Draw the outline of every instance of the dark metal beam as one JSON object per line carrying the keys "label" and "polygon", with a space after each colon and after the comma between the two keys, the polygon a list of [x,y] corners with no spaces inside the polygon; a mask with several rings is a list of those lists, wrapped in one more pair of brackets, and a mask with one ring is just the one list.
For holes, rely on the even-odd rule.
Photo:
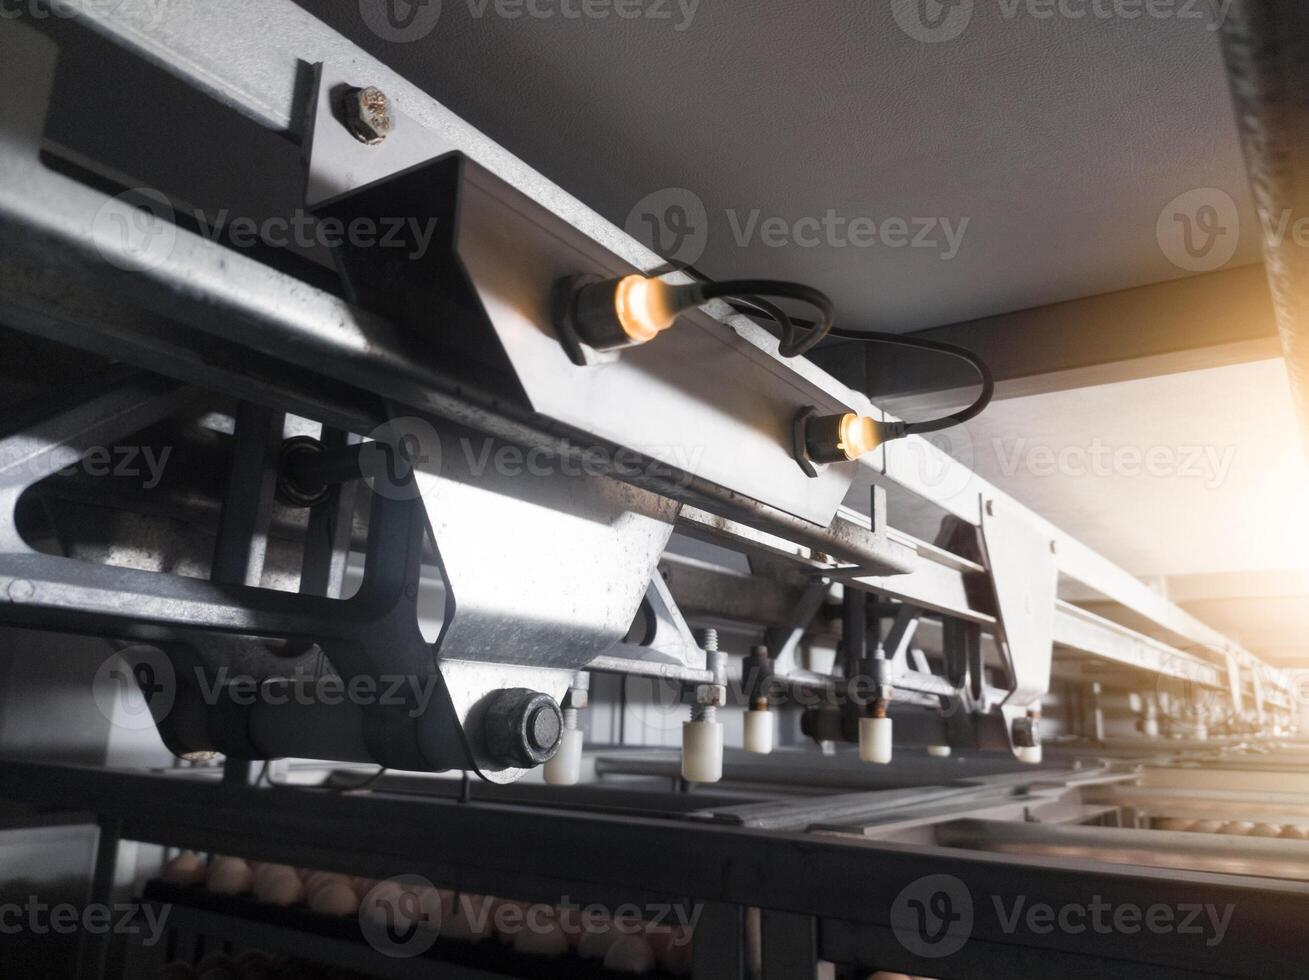
{"label": "dark metal beam", "polygon": [[[997,397],[1015,397],[1279,357],[1276,321],[1263,266],[1248,266],[1049,305],[921,331],[911,336],[960,345],[981,354],[997,379]],[[959,391],[976,383],[968,368],[947,357],[873,344],[838,344],[825,348],[812,358],[845,382],[870,393],[875,402],[896,410],[891,400],[934,393],[931,403],[963,401],[972,396]],[[916,397],[916,408],[925,403]]]}
{"label": "dark metal beam", "polygon": [[[1275,310],[1278,333],[1300,421],[1305,449],[1309,452],[1309,254],[1294,226],[1309,214],[1309,10],[1301,0],[1237,0],[1222,21],[1223,52],[1236,110],[1236,119],[1260,224],[1269,286]],[[1280,227],[1286,232],[1279,236],[1273,232]]]}

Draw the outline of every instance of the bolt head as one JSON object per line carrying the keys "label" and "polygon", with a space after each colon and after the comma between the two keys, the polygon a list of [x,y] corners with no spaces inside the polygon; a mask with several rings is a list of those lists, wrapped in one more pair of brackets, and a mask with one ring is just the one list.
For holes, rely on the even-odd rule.
{"label": "bolt head", "polygon": [[367,145],[376,145],[385,140],[395,128],[396,123],[392,105],[385,93],[374,87],[353,90],[346,98],[345,111],[347,126],[356,138]]}
{"label": "bolt head", "polygon": [[487,753],[499,764],[517,768],[533,768],[549,760],[555,753],[561,740],[563,729],[562,713],[554,699],[548,695],[522,688],[500,690],[490,698],[483,720],[483,737]]}

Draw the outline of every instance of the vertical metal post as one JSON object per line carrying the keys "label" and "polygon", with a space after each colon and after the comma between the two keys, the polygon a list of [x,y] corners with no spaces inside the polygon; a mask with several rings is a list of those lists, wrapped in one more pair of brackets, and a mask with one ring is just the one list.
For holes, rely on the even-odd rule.
{"label": "vertical metal post", "polygon": [[[121,839],[121,822],[115,819],[100,821],[94,869],[88,897],[88,905],[112,906],[117,868],[118,852]],[[104,977],[113,939],[113,930],[98,931],[83,931],[79,944],[77,975],[80,980],[100,980]]]}
{"label": "vertical metal post", "polygon": [[[341,598],[349,557],[355,505],[358,485],[357,481],[349,481],[331,487],[325,498],[311,508],[306,533],[300,592],[307,594]],[[358,440],[354,436],[337,430],[325,429],[321,440],[327,452],[354,444]]]}
{"label": "vertical metal post", "polygon": [[[238,407],[235,423],[232,461],[224,496],[210,578],[218,583],[258,587],[261,582],[267,551],[269,525],[276,486],[278,457],[285,420],[284,413],[243,402]],[[225,759],[223,782],[229,784],[248,785],[254,775],[250,760]]]}
{"label": "vertical metal post", "polygon": [[745,968],[743,907],[720,903],[706,903],[696,926],[692,956],[692,980],[743,980]]}
{"label": "vertical metal post", "polygon": [[861,672],[863,662],[867,655],[867,594],[861,590],[846,586],[844,590],[842,605],[842,630],[841,649],[842,659],[847,677],[853,677]]}
{"label": "vertical metal post", "polygon": [[761,911],[762,965],[762,980],[813,980],[817,971],[818,950],[816,920],[810,916],[765,909]]}
{"label": "vertical metal post", "polygon": [[277,476],[277,460],[285,417],[283,413],[243,402],[237,410],[232,463],[225,492],[210,579],[219,583],[259,587],[266,557],[268,530]]}

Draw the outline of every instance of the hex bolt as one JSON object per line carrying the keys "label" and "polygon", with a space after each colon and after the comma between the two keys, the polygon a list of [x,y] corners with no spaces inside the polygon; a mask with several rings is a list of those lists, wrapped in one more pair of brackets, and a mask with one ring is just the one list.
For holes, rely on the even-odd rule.
{"label": "hex bolt", "polygon": [[[696,631],[696,638],[699,645],[707,654],[706,660],[707,666],[718,675],[720,666],[719,641],[718,631],[712,627]],[[717,722],[717,706],[708,704],[694,703],[691,711],[692,721],[699,722]]]}
{"label": "hex bolt", "polygon": [[549,695],[521,688],[502,690],[493,695],[483,717],[483,736],[487,752],[497,763],[518,768],[532,768],[549,760],[558,749],[564,729],[563,716],[555,700]]}
{"label": "hex bolt", "polygon": [[396,122],[391,102],[387,95],[377,87],[369,87],[352,90],[347,96],[345,102],[345,118],[347,127],[355,138],[367,145],[376,145],[381,143],[394,131]]}

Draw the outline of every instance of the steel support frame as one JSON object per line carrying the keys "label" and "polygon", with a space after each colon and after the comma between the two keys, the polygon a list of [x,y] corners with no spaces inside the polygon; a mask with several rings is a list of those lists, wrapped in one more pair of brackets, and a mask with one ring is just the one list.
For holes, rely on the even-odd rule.
{"label": "steel support frame", "polygon": [[[270,361],[263,391],[296,404],[318,406],[324,419],[357,421],[370,410],[368,399],[323,406],[323,388],[273,367],[302,358],[306,347],[318,350],[333,380],[392,395],[414,408],[467,421],[516,440],[567,452],[567,434],[537,429],[535,421],[459,395],[449,378],[399,356],[393,327],[299,283],[295,309],[275,298],[291,281],[208,242],[186,240],[165,265],[132,279],[146,306],[194,325],[211,344],[228,335]],[[49,1],[243,112],[298,137],[299,72],[305,55],[364,64],[372,77],[404,97],[406,109],[421,126],[440,128],[451,145],[512,186],[531,188],[537,203],[632,265],[650,267],[652,256],[378,63],[291,4],[261,4],[260,14],[271,28],[257,40],[239,28],[241,0],[223,8],[167,8],[130,2],[101,10]],[[1283,678],[1143,585],[970,474],[965,474],[968,492],[937,500],[932,488],[919,485],[915,462],[900,455],[908,448],[891,445],[868,461],[886,478],[937,503],[963,521],[981,524],[983,499],[998,505],[1051,542],[1061,572],[1151,620],[1160,630],[1210,650],[1216,658],[1236,664],[1258,690],[1257,674],[1268,674],[1271,701],[1285,702]],[[72,246],[80,269],[105,265],[103,242],[88,252],[84,221],[106,199],[36,165],[20,136],[39,134],[40,116],[18,106],[8,121],[2,147],[11,196],[0,201],[0,227],[32,225],[40,234],[15,240],[21,247]],[[857,521],[844,511],[827,533],[698,482],[680,489],[680,493],[788,538],[828,545],[832,554],[857,560],[862,546],[870,560],[898,558],[908,552],[895,535],[879,544],[877,521]],[[88,312],[19,292],[4,291],[15,300],[21,324],[39,330],[53,326],[72,342],[119,331],[126,355],[195,378],[198,368],[185,352],[133,331],[131,323],[92,323]],[[1204,661],[1101,622],[1099,643],[1087,643],[1085,627],[1079,635],[1092,654],[1129,649],[1135,665],[1151,669],[1162,661],[1184,673],[1203,675]],[[934,589],[953,590],[955,579],[922,547],[911,575],[854,578],[859,584],[932,607]],[[805,361],[787,363],[796,375],[856,410],[875,412],[874,407]],[[756,326],[738,317],[729,319],[736,332],[771,357],[776,343]],[[715,530],[748,542],[760,533],[721,516],[712,519]],[[844,521],[854,545],[848,549],[835,528]],[[206,296],[209,321],[188,296]],[[911,447],[914,454],[940,455],[925,443]],[[242,49],[240,60],[222,56],[235,45]],[[107,282],[123,283],[122,273],[109,272]],[[913,588],[933,574],[932,588]],[[800,558],[823,558],[812,550]]]}
{"label": "steel support frame", "polygon": [[[302,67],[309,62],[352,63],[403,103],[412,119],[513,187],[528,188],[542,207],[637,268],[658,266],[659,258],[490,140],[413,85],[300,8],[284,0],[233,0],[222,5],[194,4],[160,6],[152,0],[125,0],[122,4],[88,7],[65,0],[42,1],[69,14],[259,123],[302,140]],[[1053,543],[1061,573],[1138,612],[1186,645],[1196,645],[1234,656],[1245,670],[1259,663],[1249,653],[966,470],[923,440],[890,444],[864,464],[891,481],[934,502],[961,519],[980,525],[983,496],[1022,518]],[[297,285],[300,308],[291,312],[269,292],[266,303],[260,303],[261,277],[256,267],[241,274],[253,275],[238,304],[257,321],[279,309],[284,317],[277,331],[237,331],[248,345],[275,356],[282,337],[335,353],[341,362],[332,370],[353,374],[357,384],[367,375],[386,392],[413,395],[413,406],[467,416],[471,406],[451,403],[447,380],[423,376],[424,368],[387,355],[387,327],[332,298]],[[876,413],[872,404],[807,361],[787,362],[795,373],[857,411]],[[729,321],[738,334],[773,356],[777,343],[765,330],[717,305],[710,310]],[[922,471],[947,472],[938,484],[967,487],[967,492],[943,496],[922,482]],[[199,280],[195,285],[212,287],[215,298],[231,293],[223,282]],[[519,437],[527,435],[522,420],[505,420]],[[248,31],[251,22],[262,24],[259,32]],[[933,467],[919,466],[925,453]],[[22,204],[44,203],[41,195]],[[211,258],[195,255],[203,267]],[[484,424],[494,421],[475,411]]]}

